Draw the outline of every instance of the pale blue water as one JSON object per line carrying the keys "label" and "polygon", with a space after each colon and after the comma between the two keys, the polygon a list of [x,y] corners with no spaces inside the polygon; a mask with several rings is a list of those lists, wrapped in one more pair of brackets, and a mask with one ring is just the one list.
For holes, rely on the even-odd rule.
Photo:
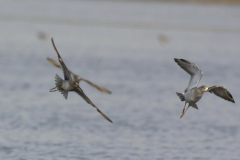
{"label": "pale blue water", "polygon": [[[91,160],[99,160],[103,159],[116,160],[235,160],[240,159],[240,108],[239,104],[240,32],[240,6],[216,5],[133,2],[87,1],[42,1],[35,2],[27,1],[1,1],[0,10],[0,75],[0,155],[1,159],[62,160],[76,159]],[[72,71],[93,82],[107,88],[112,91],[111,95],[101,93],[82,81],[81,87],[91,100],[108,116],[113,120],[112,124],[103,119],[95,109],[89,105],[80,97],[74,93],[70,93],[67,101],[59,92],[53,93],[48,92],[54,85],[55,73],[63,77],[62,72],[47,62],[46,57],[58,59],[49,39],[54,36],[55,43],[66,64]],[[182,119],[179,119],[184,105],[174,92],[183,92],[187,85],[190,77],[174,62],[173,58],[184,58],[196,63],[204,72],[200,85],[221,85],[227,88],[232,94],[237,104],[231,103],[209,93],[205,94],[198,104],[199,110],[190,108]],[[38,35],[43,35],[42,40]]]}

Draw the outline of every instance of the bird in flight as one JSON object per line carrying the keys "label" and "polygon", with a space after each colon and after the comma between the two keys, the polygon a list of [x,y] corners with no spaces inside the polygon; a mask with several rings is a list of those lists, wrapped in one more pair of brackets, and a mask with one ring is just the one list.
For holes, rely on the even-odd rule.
{"label": "bird in flight", "polygon": [[69,92],[73,91],[82,97],[85,101],[91,105],[107,120],[112,123],[112,121],[96,107],[92,102],[85,94],[81,88],[79,86],[79,82],[74,80],[71,76],[71,75],[67,67],[63,61],[55,45],[53,38],[51,38],[52,44],[58,56],[58,59],[60,64],[63,71],[64,77],[64,79],[63,79],[56,74],[55,81],[56,86],[50,90],[50,92],[54,92],[57,91],[61,92],[66,99],[67,99],[68,95],[68,91]]}
{"label": "bird in flight", "polygon": [[[71,74],[73,78],[76,82],[80,83],[80,81],[83,81],[95,88],[100,91],[108,94],[112,94],[110,93],[112,92],[107,89],[99,86],[86,79],[83,78],[78,75],[74,74],[72,71],[68,70],[70,74]],[[50,58],[47,58],[47,59],[51,64],[60,69],[62,69],[61,64],[60,66],[57,62]]]}
{"label": "bird in flight", "polygon": [[[201,78],[203,75],[203,71],[195,64],[188,61],[184,59],[180,59],[174,58],[175,62],[184,70],[188,73],[189,73],[191,77],[187,88],[185,89],[184,93],[176,93],[179,97],[181,101],[185,101],[185,105],[183,109],[182,114],[180,118],[182,118],[185,113],[186,113],[187,109],[191,106],[196,109],[198,109],[197,104],[196,104],[202,97],[205,92],[208,92],[216,94],[215,95],[220,97],[231,102],[235,103],[235,102],[232,95],[231,94],[227,89],[221,86],[216,85],[211,87],[207,87],[206,85],[203,85],[199,87],[197,87],[199,82],[200,82]],[[186,110],[185,107],[188,102],[188,106]]]}

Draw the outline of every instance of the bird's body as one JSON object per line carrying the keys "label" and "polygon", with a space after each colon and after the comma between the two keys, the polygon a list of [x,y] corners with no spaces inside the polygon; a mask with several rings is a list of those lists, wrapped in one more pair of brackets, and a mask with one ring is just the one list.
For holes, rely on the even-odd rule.
{"label": "bird's body", "polygon": [[61,87],[63,90],[68,91],[74,91],[75,86],[73,85],[76,84],[70,81],[64,80],[63,81]]}
{"label": "bird's body", "polygon": [[185,101],[188,103],[193,104],[197,102],[202,98],[203,94],[208,88],[207,89],[207,86],[205,90],[203,86],[200,87],[199,88],[195,87],[194,88],[187,90],[187,91],[184,95]]}
{"label": "bird's body", "polygon": [[[227,90],[227,89],[221,86],[213,86],[208,88],[207,86],[203,85],[201,87],[197,87],[200,81],[203,74],[202,70],[195,64],[183,59],[178,59],[176,58],[174,59],[177,64],[188,73],[192,76],[191,77],[188,86],[185,90],[184,93],[178,93],[177,91],[177,94],[182,101],[185,101],[185,105],[183,111],[183,112],[180,118],[182,118],[182,117],[190,106],[191,106],[194,108],[198,109],[197,105],[196,104],[202,97],[205,92],[208,92],[213,93],[218,96],[224,99],[232,102],[235,103],[235,102],[231,94]],[[185,111],[185,107],[187,103],[189,104],[186,110]]]}
{"label": "bird's body", "polygon": [[96,107],[92,102],[85,94],[81,88],[79,86],[79,82],[74,80],[71,75],[69,71],[66,66],[57,50],[57,49],[54,43],[53,38],[51,39],[52,43],[55,50],[58,56],[59,62],[63,71],[64,77],[64,79],[63,79],[57,75],[56,74],[55,81],[56,86],[50,90],[50,92],[54,92],[57,91],[61,92],[66,99],[67,99],[68,95],[68,91],[69,92],[73,91],[82,97],[85,101],[91,105],[107,120],[112,123],[112,121]]}
{"label": "bird's body", "polygon": [[[190,103],[194,103],[198,102],[201,98],[202,96],[198,93],[201,93],[201,91],[196,87],[192,89],[187,91],[184,95],[185,99],[186,102]],[[196,97],[192,95],[198,95]]]}

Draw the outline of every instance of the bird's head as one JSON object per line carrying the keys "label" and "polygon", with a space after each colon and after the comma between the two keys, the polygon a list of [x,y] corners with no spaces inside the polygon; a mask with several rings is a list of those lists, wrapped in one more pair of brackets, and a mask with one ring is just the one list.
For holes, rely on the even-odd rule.
{"label": "bird's head", "polygon": [[208,87],[206,85],[202,85],[202,86],[198,88],[204,92],[207,92],[208,91]]}
{"label": "bird's head", "polygon": [[77,81],[74,82],[74,87],[79,87],[79,82]]}

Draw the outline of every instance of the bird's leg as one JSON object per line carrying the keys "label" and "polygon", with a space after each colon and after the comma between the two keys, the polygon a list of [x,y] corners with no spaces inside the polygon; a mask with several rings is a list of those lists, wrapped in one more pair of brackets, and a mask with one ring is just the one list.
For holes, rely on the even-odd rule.
{"label": "bird's leg", "polygon": [[57,91],[56,87],[57,89],[57,86],[53,88],[49,91],[52,92],[53,92]]}
{"label": "bird's leg", "polygon": [[190,104],[185,111],[185,114],[186,112],[190,106]]}
{"label": "bird's leg", "polygon": [[[182,118],[184,114],[185,114],[187,110],[190,106],[190,103],[186,110],[184,110],[181,116],[179,117]],[[185,105],[184,108],[185,109]],[[185,102],[185,104],[186,104],[186,103]]]}
{"label": "bird's leg", "polygon": [[182,113],[184,113],[186,104],[186,103],[185,101],[185,105],[183,109]]}

